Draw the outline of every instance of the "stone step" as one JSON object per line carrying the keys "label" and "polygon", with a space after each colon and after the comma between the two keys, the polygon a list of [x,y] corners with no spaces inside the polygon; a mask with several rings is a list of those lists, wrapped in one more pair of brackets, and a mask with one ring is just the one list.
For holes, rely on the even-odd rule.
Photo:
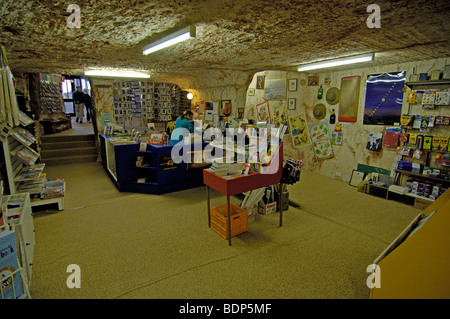
{"label": "stone step", "polygon": [[68,142],[81,141],[95,141],[95,135],[93,134],[89,134],[87,135],[75,135],[59,136],[55,136],[47,135],[41,136],[41,144],[54,143]]}
{"label": "stone step", "polygon": [[46,166],[50,166],[63,165],[75,163],[94,162],[97,160],[97,154],[86,154],[88,155],[71,156],[67,157],[51,158],[43,160],[42,161]]}
{"label": "stone step", "polygon": [[72,148],[68,148],[49,150],[41,150],[41,160],[43,161],[47,161],[48,159],[73,156],[74,157],[85,155],[97,154],[97,149],[94,145],[90,147]]}
{"label": "stone step", "polygon": [[73,149],[77,148],[90,147],[94,146],[95,148],[95,141],[93,140],[87,140],[83,141],[72,141],[54,142],[50,142],[42,143],[41,146],[41,151],[57,150],[62,149]]}

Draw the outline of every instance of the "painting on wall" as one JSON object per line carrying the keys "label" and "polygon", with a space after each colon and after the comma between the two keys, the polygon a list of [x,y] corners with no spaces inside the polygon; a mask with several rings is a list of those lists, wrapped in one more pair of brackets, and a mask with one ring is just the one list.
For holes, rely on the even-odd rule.
{"label": "painting on wall", "polygon": [[290,117],[289,118],[289,128],[292,135],[293,145],[296,148],[300,146],[306,145],[309,144],[309,135],[307,127],[306,118],[305,114],[303,113],[296,116]]}
{"label": "painting on wall", "polygon": [[257,119],[259,121],[267,121],[267,123],[270,123],[270,116],[269,103],[266,101],[262,103],[256,105]]}
{"label": "painting on wall", "polygon": [[265,82],[265,86],[264,90],[265,98],[266,100],[285,99],[286,97],[286,80],[282,79],[276,79],[274,80],[266,80]]}
{"label": "painting on wall", "polygon": [[257,76],[256,85],[256,89],[264,89],[265,80],[265,76]]}
{"label": "painting on wall", "polygon": [[405,84],[406,74],[404,70],[399,72],[376,74],[367,76],[367,82],[365,103],[363,124],[372,125],[393,125],[400,122],[403,99],[403,89]]}

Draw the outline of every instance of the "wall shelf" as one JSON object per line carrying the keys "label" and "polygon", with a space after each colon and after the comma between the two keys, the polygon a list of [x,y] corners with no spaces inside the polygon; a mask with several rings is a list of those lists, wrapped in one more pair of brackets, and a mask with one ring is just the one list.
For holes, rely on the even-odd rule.
{"label": "wall shelf", "polygon": [[450,85],[450,80],[429,80],[425,81],[409,82],[407,82],[405,84],[406,86],[411,87],[425,85]]}

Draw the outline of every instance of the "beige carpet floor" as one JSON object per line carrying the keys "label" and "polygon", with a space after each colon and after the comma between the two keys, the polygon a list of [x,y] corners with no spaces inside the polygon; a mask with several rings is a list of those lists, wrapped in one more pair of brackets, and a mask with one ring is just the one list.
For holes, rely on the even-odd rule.
{"label": "beige carpet floor", "polygon": [[[35,210],[36,243],[30,291],[32,298],[204,298],[302,298],[369,298],[369,290],[366,285],[367,273],[366,268],[411,221],[420,211],[411,206],[361,193],[346,183],[303,170],[300,182],[288,187],[290,199],[300,204],[300,208],[291,207],[283,215],[283,227],[278,226],[279,214],[260,215],[256,221],[249,222],[248,231],[233,238],[232,245],[207,226],[206,187],[201,187],[160,196],[119,192],[109,178],[100,163],[84,163],[60,166],[46,167],[47,178],[65,178],[66,185],[65,211],[58,211],[52,206]],[[81,288],[67,288],[66,281],[69,275],[66,267],[71,264],[78,264],[81,270]],[[226,197],[212,191],[212,208],[226,203]],[[239,204],[241,200],[233,197],[232,202]]]}

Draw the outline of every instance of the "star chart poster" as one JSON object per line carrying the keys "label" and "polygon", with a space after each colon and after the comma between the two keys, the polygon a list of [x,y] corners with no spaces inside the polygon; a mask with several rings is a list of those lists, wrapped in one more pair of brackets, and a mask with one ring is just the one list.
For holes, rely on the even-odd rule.
{"label": "star chart poster", "polygon": [[365,106],[363,124],[372,125],[393,125],[400,122],[403,98],[403,89],[405,82],[405,71],[400,72],[386,73],[381,74],[368,75],[367,80]]}

